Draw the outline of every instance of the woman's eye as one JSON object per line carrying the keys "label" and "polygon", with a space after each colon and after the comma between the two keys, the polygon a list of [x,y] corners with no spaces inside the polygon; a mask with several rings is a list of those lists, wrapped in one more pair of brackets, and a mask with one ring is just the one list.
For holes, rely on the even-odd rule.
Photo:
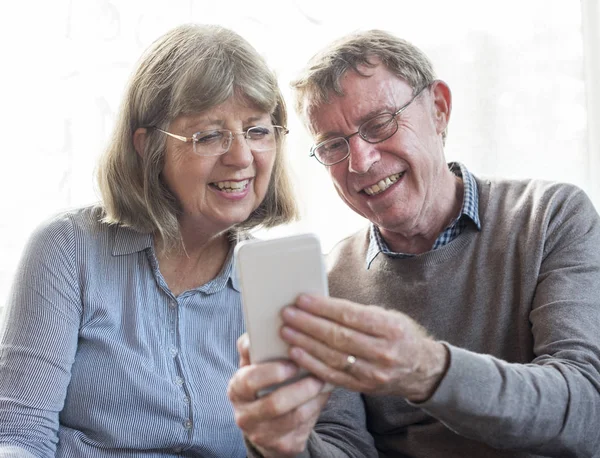
{"label": "woman's eye", "polygon": [[203,144],[220,141],[222,140],[224,135],[221,131],[209,131],[207,132],[201,132],[194,135],[195,141],[198,143],[203,143]]}
{"label": "woman's eye", "polygon": [[271,134],[271,133],[270,129],[266,127],[257,126],[255,127],[249,128],[247,131],[247,137],[250,139],[261,139]]}

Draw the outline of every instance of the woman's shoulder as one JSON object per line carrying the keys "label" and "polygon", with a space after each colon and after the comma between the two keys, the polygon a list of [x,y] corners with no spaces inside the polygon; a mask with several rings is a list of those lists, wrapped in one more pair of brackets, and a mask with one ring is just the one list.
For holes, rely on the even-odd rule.
{"label": "woman's shoulder", "polygon": [[72,256],[81,251],[95,251],[94,247],[110,243],[118,226],[106,224],[102,220],[104,212],[100,205],[90,205],[88,206],[64,210],[42,221],[30,234],[26,248],[28,252],[38,251],[52,257],[58,253],[71,253]]}
{"label": "woman's shoulder", "polygon": [[33,232],[34,236],[49,236],[53,235],[58,236],[66,236],[70,234],[71,238],[75,233],[82,234],[95,234],[108,231],[111,227],[107,224],[102,222],[104,212],[101,205],[96,204],[82,207],[64,210],[42,221]]}

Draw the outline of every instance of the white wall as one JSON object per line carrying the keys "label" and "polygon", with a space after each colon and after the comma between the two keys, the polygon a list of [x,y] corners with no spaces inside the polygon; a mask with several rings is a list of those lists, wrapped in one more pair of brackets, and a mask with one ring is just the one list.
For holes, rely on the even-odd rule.
{"label": "white wall", "polygon": [[[2,54],[0,128],[3,141],[0,192],[0,306],[4,302],[16,262],[26,238],[36,224],[61,209],[87,204],[98,199],[93,182],[94,165],[110,134],[125,82],[142,50],[167,29],[184,22],[218,23],[233,28],[253,43],[276,70],[291,107],[288,84],[312,54],[329,41],[355,29],[384,28],[419,45],[432,59],[439,75],[453,89],[454,105],[447,145],[447,159],[463,161],[476,174],[521,177],[533,176],[576,183],[590,193],[594,202],[600,203],[598,140],[598,93],[586,89],[585,69],[598,73],[598,61],[584,60],[584,51],[590,51],[590,40],[597,40],[598,8],[596,0],[584,0],[584,7],[592,14],[582,19],[581,4],[571,0],[507,0],[496,2],[474,0],[364,1],[329,2],[322,0],[285,1],[119,0],[53,0],[15,0],[4,4],[0,22],[0,49]],[[311,141],[294,114],[290,118],[289,154],[304,216],[299,224],[271,231],[267,236],[312,230],[321,236],[324,250],[365,223],[338,200],[323,167],[307,157]]]}

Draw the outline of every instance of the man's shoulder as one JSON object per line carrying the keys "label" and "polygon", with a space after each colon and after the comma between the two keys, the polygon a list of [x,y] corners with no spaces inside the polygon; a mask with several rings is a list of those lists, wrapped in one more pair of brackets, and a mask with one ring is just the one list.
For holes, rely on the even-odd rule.
{"label": "man's shoulder", "polygon": [[[595,228],[599,226],[600,220],[596,209],[584,190],[574,184],[538,179],[510,179],[491,178],[477,180],[480,191],[480,203],[479,214],[482,221],[483,235],[490,234],[494,239],[501,240],[517,232],[534,234],[540,240],[545,239],[550,233],[561,234],[568,229],[562,228],[557,231],[553,229],[561,228],[563,222],[567,221],[581,228]],[[490,241],[489,237],[484,239]]]}
{"label": "man's shoulder", "polygon": [[520,195],[529,195],[533,196],[554,195],[558,194],[567,195],[583,192],[581,188],[574,184],[563,182],[532,178],[521,179],[515,178],[487,177],[476,177],[475,179],[479,188],[489,187],[491,189],[499,190]]}
{"label": "man's shoulder", "polygon": [[489,202],[491,208],[499,209],[505,208],[513,211],[518,208],[528,207],[532,209],[537,209],[563,205],[566,201],[589,201],[585,192],[578,186],[570,183],[530,178],[531,179],[487,178],[476,178],[479,192],[484,202]]}

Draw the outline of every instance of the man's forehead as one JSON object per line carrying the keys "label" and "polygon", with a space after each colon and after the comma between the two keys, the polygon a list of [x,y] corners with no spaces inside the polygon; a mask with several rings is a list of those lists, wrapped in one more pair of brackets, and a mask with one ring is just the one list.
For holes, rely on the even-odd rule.
{"label": "man's forehead", "polygon": [[358,66],[356,70],[353,68],[348,68],[343,74],[338,77],[338,83],[344,93],[342,94],[337,93],[335,88],[331,88],[325,93],[322,92],[322,87],[314,88],[304,93],[302,102],[302,115],[307,119],[314,114],[315,111],[318,110],[321,105],[330,103],[331,98],[347,95],[344,87],[348,80],[354,77],[369,78],[375,74],[377,69],[381,64],[377,61],[373,61],[374,66],[369,66],[362,64]]}
{"label": "man's forehead", "polygon": [[365,73],[358,73],[353,70],[347,71],[341,78],[343,94],[337,94],[333,90],[329,91],[325,100],[312,100],[306,99],[303,108],[303,116],[309,131],[314,138],[328,136],[329,123],[324,112],[331,112],[331,108],[335,106],[349,118],[353,119],[356,125],[385,111],[393,112],[413,94],[413,88],[404,80],[391,73],[383,64],[376,67],[365,67]]}

